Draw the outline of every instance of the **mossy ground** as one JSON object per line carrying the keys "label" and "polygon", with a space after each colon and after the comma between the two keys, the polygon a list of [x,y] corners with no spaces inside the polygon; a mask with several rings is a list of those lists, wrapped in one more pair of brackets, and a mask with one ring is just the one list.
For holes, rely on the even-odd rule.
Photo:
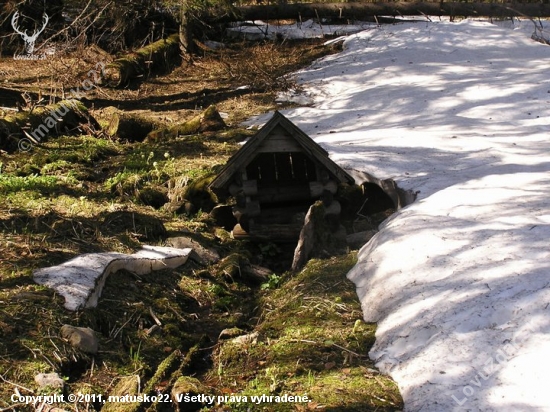
{"label": "mossy ground", "polygon": [[[136,87],[117,91],[97,89],[86,95],[91,113],[116,104],[119,110],[148,117],[168,127],[196,115],[211,103],[228,114],[228,130],[140,142],[128,143],[86,136],[53,138],[27,151],[0,155],[0,410],[35,411],[34,406],[12,405],[9,399],[16,390],[23,394],[38,393],[33,377],[40,372],[58,372],[67,382],[66,393],[110,394],[124,376],[138,376],[141,388],[166,393],[175,374],[187,373],[200,377],[214,393],[308,393],[313,403],[294,407],[315,407],[331,410],[398,410],[401,400],[393,382],[375,372],[365,355],[373,339],[374,325],[363,325],[355,291],[343,274],[353,263],[353,257],[313,262],[299,276],[284,275],[283,253],[273,245],[231,241],[227,232],[213,226],[211,219],[200,207],[188,214],[177,214],[173,209],[151,205],[143,194],[158,193],[178,203],[190,185],[216,172],[252,132],[236,126],[245,118],[277,107],[273,100],[282,75],[296,69],[327,53],[326,49],[313,41],[297,45],[250,45],[207,56],[164,77],[152,78]],[[97,308],[72,313],[63,308],[63,300],[51,290],[33,283],[32,270],[61,263],[79,254],[102,251],[133,252],[144,244],[162,244],[167,236],[190,235],[225,256],[240,252],[250,263],[273,266],[274,274],[264,288],[227,275],[220,267],[190,263],[179,269],[140,276],[122,271],[109,278]],[[76,82],[79,72],[98,62],[80,57],[62,56],[39,67],[36,63],[0,59],[0,71],[7,74],[5,87],[51,91]],[[94,328],[100,336],[100,353],[94,357],[76,351],[58,336],[62,324]],[[224,328],[259,331],[259,342],[248,350],[218,344],[217,337]],[[158,367],[174,353],[185,355],[192,351],[193,362],[182,361],[167,377]],[[63,404],[65,410],[99,410],[102,405],[92,402],[82,405]],[[262,78],[253,78],[252,61],[262,69]],[[255,80],[251,89],[235,88]],[[141,410],[157,410],[155,405],[141,406]],[[232,405],[236,411],[246,406]],[[270,57],[255,60],[249,56]],[[162,323],[157,329],[155,317]]]}
{"label": "mossy ground", "polygon": [[[374,341],[375,324],[364,324],[353,284],[345,278],[347,271],[354,265],[356,257],[353,252],[347,255],[321,260],[313,260],[297,275],[285,274],[278,289],[266,292],[261,298],[258,325],[253,329],[259,333],[257,344],[240,345],[227,341],[220,345],[213,354],[214,368],[207,376],[212,385],[223,388],[225,392],[250,396],[308,395],[309,403],[264,403],[255,406],[255,410],[276,411],[309,410],[313,409],[341,411],[382,411],[399,410],[402,406],[401,399],[395,383],[375,370],[366,353]],[[246,410],[247,404],[234,404],[231,409]]]}

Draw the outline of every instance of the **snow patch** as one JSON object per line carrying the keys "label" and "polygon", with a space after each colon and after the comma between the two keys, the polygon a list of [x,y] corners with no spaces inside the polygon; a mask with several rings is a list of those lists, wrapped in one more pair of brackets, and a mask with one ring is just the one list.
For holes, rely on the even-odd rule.
{"label": "snow patch", "polygon": [[524,27],[504,28],[485,22],[467,20],[456,23],[444,22],[405,23],[371,28],[346,38],[342,53],[328,56],[296,74],[313,105],[284,111],[285,115],[330,152],[331,158],[342,166],[385,179],[392,179],[402,188],[419,194],[416,202],[393,214],[360,252],[358,263],[347,276],[356,283],[366,321],[378,321],[377,338],[370,354],[378,367],[396,379],[404,399],[406,411],[438,412],[456,410],[483,411],[538,411],[550,409],[550,392],[544,387],[550,364],[550,250],[547,243],[550,236],[550,86],[546,69],[550,66],[550,47],[530,40],[534,23],[526,20]]}
{"label": "snow patch", "polygon": [[130,255],[115,252],[107,253],[94,253],[80,255],[60,265],[34,270],[33,276],[36,283],[52,288],[65,298],[65,308],[74,311],[85,308],[96,307],[107,277],[111,274],[123,269],[138,274],[147,274],[153,271],[169,268],[175,268],[185,263],[193,249],[179,249],[167,247],[151,246],[144,245],[142,250]]}

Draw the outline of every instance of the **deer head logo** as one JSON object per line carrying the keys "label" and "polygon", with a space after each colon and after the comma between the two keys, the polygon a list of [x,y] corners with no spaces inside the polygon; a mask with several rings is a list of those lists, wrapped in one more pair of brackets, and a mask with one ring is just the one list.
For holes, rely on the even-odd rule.
{"label": "deer head logo", "polygon": [[33,54],[37,37],[40,35],[45,28],[49,20],[48,14],[44,13],[42,19],[42,27],[37,30],[36,29],[32,35],[27,35],[27,30],[21,31],[18,26],[19,12],[16,11],[13,16],[11,22],[12,26],[16,33],[20,34],[25,43],[25,50],[28,55],[32,55]]}

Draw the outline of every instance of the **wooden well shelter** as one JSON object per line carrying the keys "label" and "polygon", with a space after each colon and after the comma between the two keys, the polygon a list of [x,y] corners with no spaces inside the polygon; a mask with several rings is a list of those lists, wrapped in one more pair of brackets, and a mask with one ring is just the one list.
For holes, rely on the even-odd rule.
{"label": "wooden well shelter", "polygon": [[220,199],[230,199],[233,206],[233,214],[238,221],[232,232],[234,238],[256,238],[274,241],[297,241],[308,208],[317,200],[323,199],[327,206],[333,205],[334,213],[340,213],[338,201],[333,200],[341,183],[354,184],[354,178],[330,159],[327,152],[281,113],[276,111],[271,119],[232,156],[225,166],[211,183],[209,187]]}

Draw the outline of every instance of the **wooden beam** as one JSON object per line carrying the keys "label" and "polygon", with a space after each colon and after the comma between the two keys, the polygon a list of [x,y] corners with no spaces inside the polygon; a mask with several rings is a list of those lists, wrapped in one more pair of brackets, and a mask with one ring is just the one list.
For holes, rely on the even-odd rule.
{"label": "wooden beam", "polygon": [[264,188],[260,187],[257,192],[259,193],[254,197],[261,203],[273,204],[271,203],[294,202],[312,199],[308,185],[299,185],[297,186],[285,186]]}

